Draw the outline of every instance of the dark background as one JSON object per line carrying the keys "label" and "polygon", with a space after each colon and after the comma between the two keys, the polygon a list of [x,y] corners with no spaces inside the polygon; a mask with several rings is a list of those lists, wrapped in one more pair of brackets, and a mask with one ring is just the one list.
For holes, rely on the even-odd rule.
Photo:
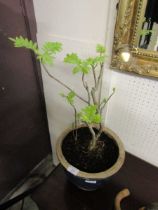
{"label": "dark background", "polygon": [[21,35],[30,39],[36,40],[36,26],[33,8],[33,4],[32,0],[0,0],[0,200],[5,196],[49,153],[51,153],[50,139],[48,129],[43,93],[39,66],[31,52],[23,49],[16,49],[8,39],[8,37],[13,37]]}

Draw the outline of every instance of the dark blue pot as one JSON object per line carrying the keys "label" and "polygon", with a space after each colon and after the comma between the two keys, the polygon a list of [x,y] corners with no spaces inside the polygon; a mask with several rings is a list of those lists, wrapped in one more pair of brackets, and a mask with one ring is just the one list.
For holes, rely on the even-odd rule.
{"label": "dark blue pot", "polygon": [[[120,169],[124,162],[125,156],[125,151],[122,143],[120,139],[112,130],[108,128],[104,128],[103,131],[106,135],[110,136],[116,143],[118,147],[119,153],[118,158],[114,164],[108,169],[104,171],[96,173],[87,173],[76,168],[71,165],[66,159],[63,154],[62,149],[62,144],[63,140],[68,133],[72,131],[72,128],[68,128],[68,129],[64,131],[58,139],[56,147],[57,155],[60,162],[64,168],[66,173],[69,180],[70,181],[79,188],[84,190],[91,191],[95,190],[103,186],[112,175],[113,175]],[[82,125],[79,127],[83,127]]]}
{"label": "dark blue pot", "polygon": [[72,174],[73,173],[68,172],[70,171],[65,170],[65,172],[69,181],[79,188],[83,190],[89,191],[93,191],[105,185],[108,179],[108,178],[98,180],[90,179],[85,179]]}

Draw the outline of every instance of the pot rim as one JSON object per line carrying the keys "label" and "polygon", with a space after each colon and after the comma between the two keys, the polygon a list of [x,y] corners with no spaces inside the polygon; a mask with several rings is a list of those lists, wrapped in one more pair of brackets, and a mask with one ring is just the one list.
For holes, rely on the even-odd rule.
{"label": "pot rim", "polygon": [[[76,168],[69,163],[65,158],[62,151],[62,143],[64,139],[64,138],[69,132],[73,130],[72,126],[63,131],[57,140],[56,149],[57,157],[65,169],[74,175],[84,179],[93,179],[95,180],[108,178],[109,177],[116,173],[122,166],[124,162],[125,158],[125,152],[123,144],[119,137],[110,129],[106,127],[103,127],[103,132],[107,134],[106,135],[110,136],[116,143],[119,149],[119,155],[116,162],[115,162],[113,166],[106,170],[101,172],[94,173],[90,173],[82,171],[81,170]],[[78,128],[85,127],[88,127],[85,125],[80,125],[76,127]],[[97,126],[93,126],[96,127],[97,129]]]}

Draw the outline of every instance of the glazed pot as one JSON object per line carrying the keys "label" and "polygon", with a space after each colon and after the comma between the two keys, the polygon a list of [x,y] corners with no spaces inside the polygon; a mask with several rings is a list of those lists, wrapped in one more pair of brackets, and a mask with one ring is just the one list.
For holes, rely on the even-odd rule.
{"label": "glazed pot", "polygon": [[[74,130],[71,128],[66,129],[60,136],[58,139],[56,147],[57,155],[58,158],[61,164],[64,168],[68,178],[71,182],[79,188],[85,190],[90,191],[95,190],[100,187],[104,185],[107,181],[108,177],[109,178],[117,172],[118,172],[122,165],[123,165],[125,157],[125,151],[122,143],[119,137],[110,129],[104,126],[103,130],[104,134],[114,141],[118,148],[118,155],[117,159],[113,165],[109,168],[106,170],[99,172],[95,173],[91,173],[83,171],[78,168],[75,167],[68,162],[65,157],[62,150],[63,141],[68,134]],[[80,125],[82,126],[78,126],[78,129],[87,126]]]}

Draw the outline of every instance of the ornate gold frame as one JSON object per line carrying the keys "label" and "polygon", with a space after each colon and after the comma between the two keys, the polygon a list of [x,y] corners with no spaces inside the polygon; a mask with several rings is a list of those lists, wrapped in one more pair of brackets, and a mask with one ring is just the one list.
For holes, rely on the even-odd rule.
{"label": "ornate gold frame", "polygon": [[[120,0],[119,5],[114,35],[113,50],[112,55],[111,68],[116,69],[122,70],[130,72],[134,72],[142,75],[154,77],[158,77],[158,52],[146,50],[145,49],[137,48],[138,36],[138,32],[141,27],[142,20],[144,15],[144,11],[146,6],[147,0]],[[129,49],[132,56],[129,62],[123,62],[123,60],[121,60],[119,50],[128,46]]]}

